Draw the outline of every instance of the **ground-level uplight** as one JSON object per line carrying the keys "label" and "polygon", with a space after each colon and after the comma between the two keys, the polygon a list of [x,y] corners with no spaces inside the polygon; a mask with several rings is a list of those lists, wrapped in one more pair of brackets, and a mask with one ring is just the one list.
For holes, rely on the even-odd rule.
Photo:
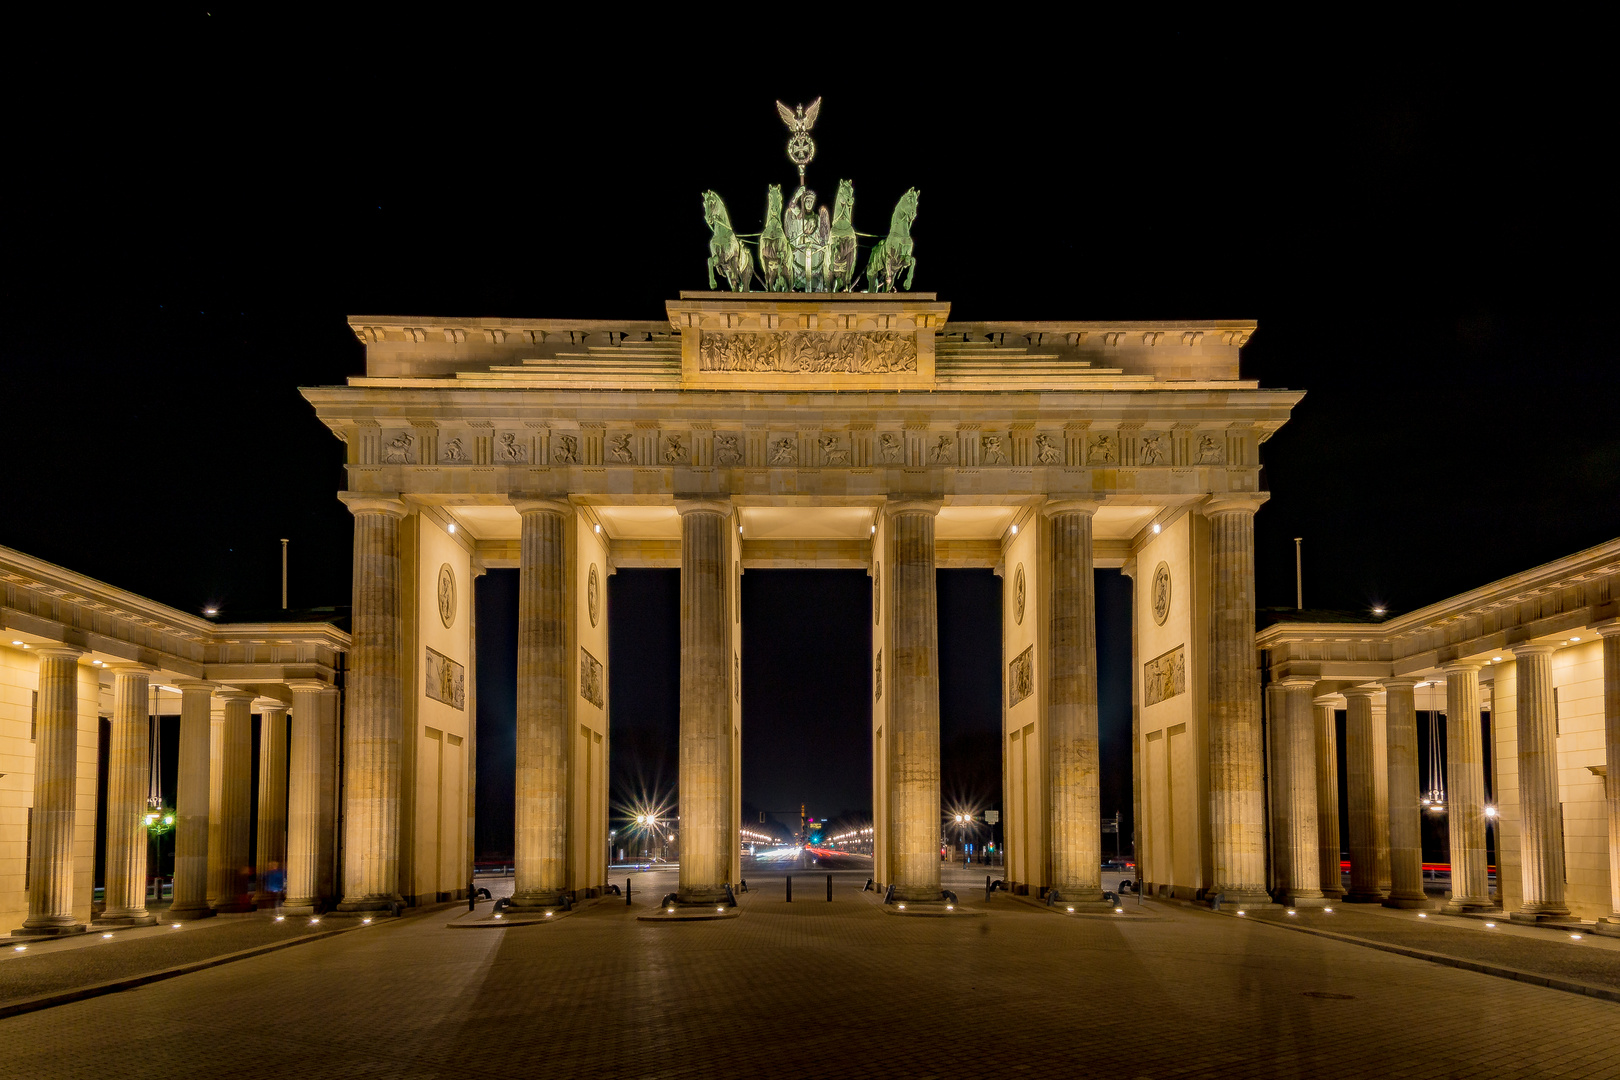
{"label": "ground-level uplight", "polygon": [[319,924],[320,920],[319,917],[312,917],[310,920],[311,925]]}
{"label": "ground-level uplight", "polygon": [[898,905],[899,910],[903,910],[905,909],[905,905],[903,903]]}
{"label": "ground-level uplight", "polygon": [[18,945],[14,947],[14,951],[21,952],[26,951],[27,945]]}
{"label": "ground-level uplight", "polygon": [[671,907],[667,909],[667,912],[673,914],[676,910],[672,907]]}
{"label": "ground-level uplight", "polygon": [[1073,913],[1075,909],[1071,906],[1066,908],[1069,913]]}
{"label": "ground-level uplight", "polygon": [[171,924],[172,928],[177,930],[181,928],[181,924],[175,923],[176,924]]}
{"label": "ground-level uplight", "polygon": [[1486,922],[1485,924],[1486,928],[1495,928],[1497,923],[1492,922]]}
{"label": "ground-level uplight", "polygon": [[954,906],[949,904],[947,904],[947,910],[950,911],[954,910]]}
{"label": "ground-level uplight", "polygon": [[1331,907],[1324,907],[1324,913],[1333,913],[1333,908]]}
{"label": "ground-level uplight", "polygon": [[1577,941],[1582,939],[1582,934],[1571,934],[1571,939]]}
{"label": "ground-level uplight", "polygon": [[102,934],[103,939],[111,939],[114,935],[109,932]]}
{"label": "ground-level uplight", "polygon": [[1417,916],[1422,919],[1427,919],[1427,913],[1421,913]]}
{"label": "ground-level uplight", "polygon": [[[1115,913],[1123,913],[1124,908],[1120,907],[1115,907]],[[1069,909],[1072,910],[1074,909]]]}
{"label": "ground-level uplight", "polygon": [[370,917],[366,917],[362,919],[362,924],[369,924],[373,921]]}
{"label": "ground-level uplight", "polygon": [[280,922],[285,921],[285,917],[286,916],[282,915],[275,916],[275,921]]}
{"label": "ground-level uplight", "polygon": [[1293,916],[1297,914],[1296,910],[1290,909],[1286,911],[1289,916]]}
{"label": "ground-level uplight", "polygon": [[494,919],[499,919],[503,918],[502,913],[498,912],[494,914]]}

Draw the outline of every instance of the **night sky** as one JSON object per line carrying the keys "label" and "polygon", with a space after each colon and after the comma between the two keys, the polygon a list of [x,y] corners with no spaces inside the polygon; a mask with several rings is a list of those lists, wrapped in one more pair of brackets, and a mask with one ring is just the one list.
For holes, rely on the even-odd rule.
{"label": "night sky", "polygon": [[[712,28],[699,46],[630,40],[621,26],[571,38],[504,27],[378,29],[194,12],[11,64],[1,367],[4,377],[0,542],[189,611],[214,603],[229,620],[276,606],[281,537],[290,538],[294,608],[347,604],[352,520],[340,503],[342,449],[296,392],[363,371],[347,314],[657,318],[678,290],[704,287],[700,192],[720,191],[741,231],[757,229],[767,183],[793,183],[773,102],[824,98],[811,179],[826,200],[842,176],[856,183],[856,228],[878,232],[901,191],[919,186],[916,289],[938,292],[959,319],[1257,318],[1260,328],[1242,354],[1243,376],[1309,392],[1290,423],[1261,450],[1272,500],[1256,520],[1259,605],[1293,605],[1293,536],[1304,536],[1307,607],[1404,612],[1620,534],[1620,425],[1616,425],[1612,183],[1606,161],[1612,92],[1579,43],[1510,30],[1339,27],[1293,40],[1161,25],[1147,41],[1066,24],[960,34],[938,50],[863,27],[834,64],[784,65],[776,80],[755,61],[769,27]],[[745,800],[762,809],[864,810],[869,772],[864,574],[754,571],[744,577]],[[674,791],[675,574],[624,571],[609,580],[615,799]],[[1000,581],[984,571],[940,573],[944,797],[996,801]],[[493,572],[480,585],[480,849],[509,835],[509,710],[501,694],[499,610],[515,603],[514,575]],[[1128,582],[1099,574],[1106,813],[1128,808],[1128,644],[1119,615]]]}

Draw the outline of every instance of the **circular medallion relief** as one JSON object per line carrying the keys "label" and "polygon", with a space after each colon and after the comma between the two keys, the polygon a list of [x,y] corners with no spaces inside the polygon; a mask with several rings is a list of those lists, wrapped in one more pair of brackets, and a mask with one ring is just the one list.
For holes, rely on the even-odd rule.
{"label": "circular medallion relief", "polygon": [[446,628],[451,627],[455,620],[457,603],[455,577],[449,564],[444,562],[439,569],[437,583],[437,596],[438,608],[441,620]]}
{"label": "circular medallion relief", "polygon": [[1157,624],[1163,625],[1168,617],[1171,599],[1171,576],[1167,563],[1161,561],[1155,569],[1152,582],[1152,604],[1154,617]]}
{"label": "circular medallion relief", "polygon": [[879,625],[881,616],[881,564],[875,563],[873,573],[873,603],[874,625]]}
{"label": "circular medallion relief", "polygon": [[1025,612],[1026,602],[1026,581],[1024,568],[1021,563],[1016,566],[1014,578],[1014,615],[1016,624],[1021,624]]}
{"label": "circular medallion relief", "polygon": [[594,628],[598,623],[600,612],[600,586],[597,566],[593,563],[589,568],[587,584],[587,602],[590,625]]}

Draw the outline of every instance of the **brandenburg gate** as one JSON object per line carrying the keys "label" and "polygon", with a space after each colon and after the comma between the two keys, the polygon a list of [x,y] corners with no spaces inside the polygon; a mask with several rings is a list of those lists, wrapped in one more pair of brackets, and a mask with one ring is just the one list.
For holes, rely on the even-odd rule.
{"label": "brandenburg gate", "polygon": [[343,909],[373,910],[459,890],[474,758],[472,580],[489,567],[519,568],[515,905],[550,906],[606,885],[609,724],[606,578],[622,566],[681,568],[680,901],[713,905],[740,876],[741,575],[756,567],[862,568],[873,583],[871,669],[875,880],[898,901],[939,900],[939,685],[935,569],[990,566],[1003,577],[1003,760],[1009,883],[1021,892],[1055,889],[1066,903],[1102,901],[1094,567],[1118,567],[1133,578],[1134,720],[1140,852],[1157,853],[1145,876],[1173,891],[1251,903],[1267,901],[1261,697],[1254,631],[1253,517],[1264,501],[1258,451],[1302,396],[1241,379],[1238,356],[1254,322],[949,322],[949,304],[927,292],[683,292],[655,322],[357,317],[350,324],[366,349],[366,373],[344,385],[302,391],[346,448],[346,502],[355,516],[353,638],[345,735]]}

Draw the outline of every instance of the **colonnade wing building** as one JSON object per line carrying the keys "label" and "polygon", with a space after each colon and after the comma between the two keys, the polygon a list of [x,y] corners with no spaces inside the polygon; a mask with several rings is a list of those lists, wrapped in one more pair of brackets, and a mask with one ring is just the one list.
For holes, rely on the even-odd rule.
{"label": "colonnade wing building", "polygon": [[993,567],[1003,576],[1004,752],[1008,876],[1016,888],[1053,888],[1078,902],[1102,900],[1093,567],[1120,567],[1133,577],[1144,876],[1177,892],[1263,901],[1267,884],[1260,682],[1254,642],[1253,515],[1263,502],[1258,451],[1303,395],[1240,379],[1238,357],[1253,322],[953,323],[935,295],[684,293],[654,322],[355,317],[350,324],[367,349],[366,376],[302,392],[347,447],[347,502],[356,516],[354,616],[347,722],[344,906],[357,910],[444,892],[460,838],[447,807],[471,777],[472,579],[489,567],[520,567],[515,903],[547,905],[605,884],[609,726],[606,578],[620,567],[681,567],[682,609],[680,748],[681,899],[709,903],[740,877],[741,574],[760,567],[858,567],[872,576],[872,727],[876,878],[898,898],[937,899],[940,820],[935,567]]}

